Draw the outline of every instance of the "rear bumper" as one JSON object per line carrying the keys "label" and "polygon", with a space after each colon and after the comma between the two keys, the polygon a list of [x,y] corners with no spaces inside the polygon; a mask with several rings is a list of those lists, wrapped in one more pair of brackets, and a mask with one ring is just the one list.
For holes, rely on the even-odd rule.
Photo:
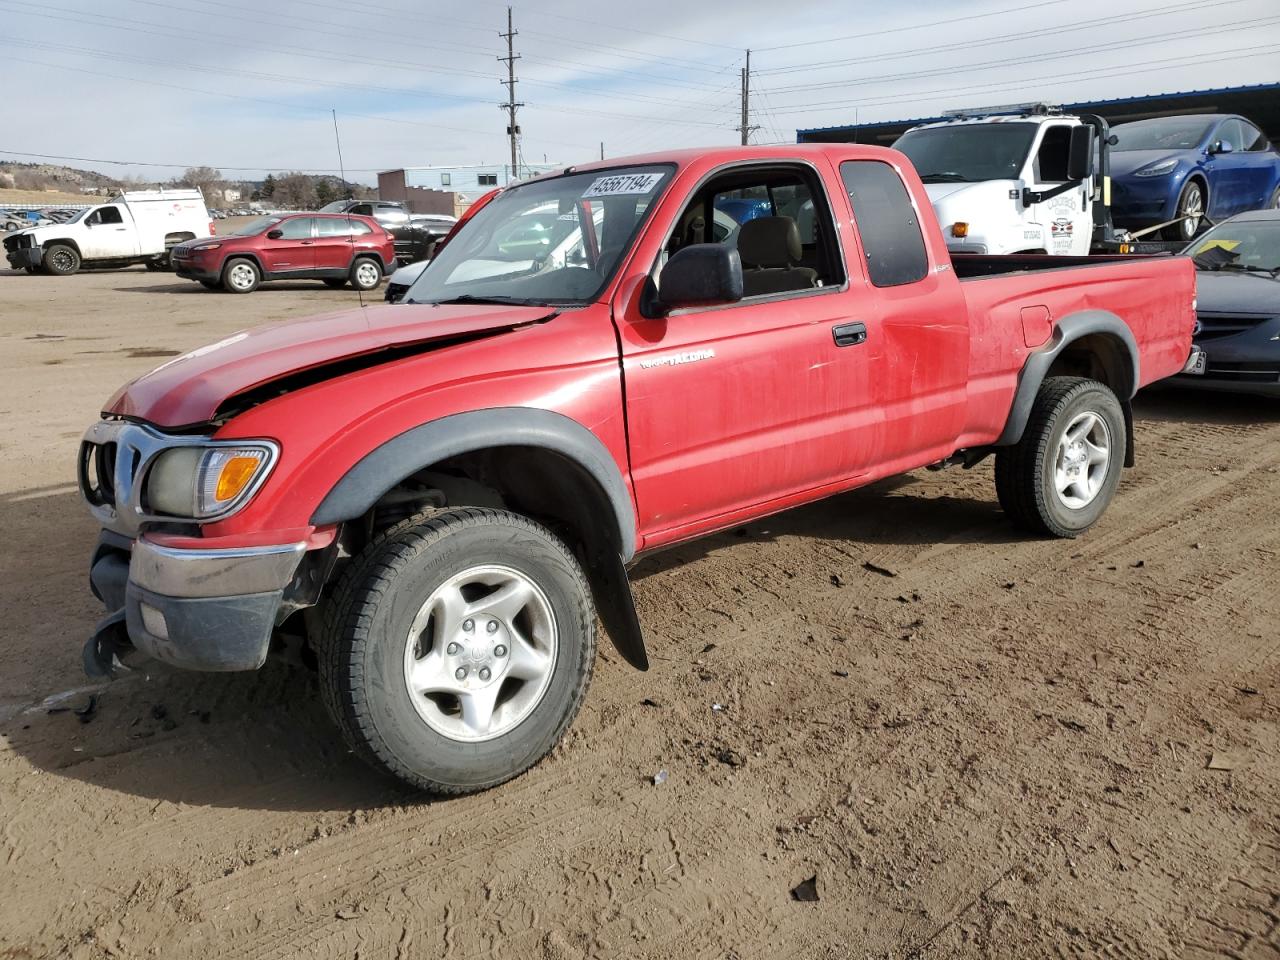
{"label": "rear bumper", "polygon": [[103,625],[118,629],[122,614],[128,642],[141,654],[181,669],[222,672],[258,669],[265,661],[284,593],[294,578],[305,552],[305,543],[213,550],[190,550],[165,547],[143,538],[133,541],[105,532],[94,554],[90,575],[91,587],[107,608],[108,615],[86,649],[85,664],[92,672],[110,672],[111,653],[102,649]]}

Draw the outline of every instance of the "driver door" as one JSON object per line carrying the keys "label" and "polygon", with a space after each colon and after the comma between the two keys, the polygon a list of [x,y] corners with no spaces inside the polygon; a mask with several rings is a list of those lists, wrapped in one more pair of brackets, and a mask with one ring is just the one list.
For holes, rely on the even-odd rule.
{"label": "driver door", "polygon": [[85,234],[81,247],[83,259],[105,259],[137,255],[137,237],[130,235],[131,226],[125,223],[120,207],[109,205],[98,208],[87,215],[84,222]]}
{"label": "driver door", "polygon": [[[1042,225],[1044,248],[1048,254],[1060,256],[1081,256],[1089,254],[1092,236],[1092,218],[1088,204],[1088,187],[1083,185],[1031,206],[1028,210],[1027,220]],[[1031,191],[1048,192],[1068,181],[1068,166],[1072,126],[1053,123],[1042,125],[1042,135],[1032,162]]]}
{"label": "driver door", "polygon": [[[316,256],[314,234],[315,217],[294,217],[278,224],[264,237],[262,251],[263,262],[269,273],[287,276],[311,271],[316,268]],[[279,232],[279,237],[270,236]]]}

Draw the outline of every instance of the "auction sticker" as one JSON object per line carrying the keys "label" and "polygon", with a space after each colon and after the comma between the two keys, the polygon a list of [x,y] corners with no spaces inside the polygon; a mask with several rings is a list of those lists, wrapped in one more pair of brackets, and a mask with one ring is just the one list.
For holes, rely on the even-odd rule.
{"label": "auction sticker", "polygon": [[650,173],[614,175],[597,178],[583,194],[581,199],[588,199],[611,196],[642,195],[652,192],[666,174],[662,172]]}

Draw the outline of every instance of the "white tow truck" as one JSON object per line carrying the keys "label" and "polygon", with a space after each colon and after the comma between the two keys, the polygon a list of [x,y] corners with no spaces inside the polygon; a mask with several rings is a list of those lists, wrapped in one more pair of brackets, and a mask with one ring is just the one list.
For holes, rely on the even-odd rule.
{"label": "white tow truck", "polygon": [[125,192],[108,203],[86,208],[66,222],[11,232],[4,237],[5,255],[11,267],[33,273],[41,271],[57,275],[75,274],[82,266],[113,267],[141,263],[152,269],[165,269],[168,265],[169,251],[181,242],[212,236],[215,230],[201,193],[196,188]]}
{"label": "white tow truck", "polygon": [[1058,256],[1084,256],[1094,253],[1156,252],[1170,248],[1167,244],[1147,242],[1112,225],[1110,213],[1109,148],[1113,139],[1105,119],[1092,115],[1068,115],[1052,105],[1038,103],[952,111],[941,121],[919,125],[906,131],[892,146],[906,154],[921,175],[950,252],[976,254],[1048,254]]}

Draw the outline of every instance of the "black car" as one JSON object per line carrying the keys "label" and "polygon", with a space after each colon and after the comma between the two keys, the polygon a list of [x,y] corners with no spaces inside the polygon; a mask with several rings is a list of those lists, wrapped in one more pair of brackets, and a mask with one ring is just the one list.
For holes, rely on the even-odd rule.
{"label": "black car", "polygon": [[393,236],[395,242],[396,258],[402,265],[430,258],[436,242],[447,233],[452,226],[452,219],[412,216],[405,204],[394,201],[363,201],[348,199],[334,201],[321,208],[321,213],[351,213],[356,215],[371,216]]}
{"label": "black car", "polygon": [[1178,385],[1280,397],[1280,208],[1241,213],[1214,228],[1191,243],[1182,253],[1192,256],[1197,266],[1197,321],[1192,341],[1204,350],[1204,359],[1195,370],[1175,377]]}

